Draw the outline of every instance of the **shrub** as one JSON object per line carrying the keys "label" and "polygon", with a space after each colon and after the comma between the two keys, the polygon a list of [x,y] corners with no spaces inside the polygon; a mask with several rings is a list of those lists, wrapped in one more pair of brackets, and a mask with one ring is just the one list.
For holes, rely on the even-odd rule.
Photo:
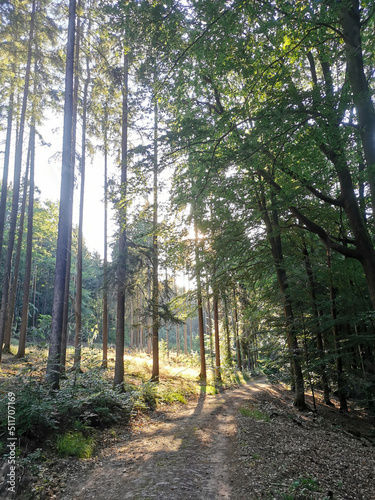
{"label": "shrub", "polygon": [[151,382],[147,382],[142,384],[141,383],[135,402],[135,406],[141,409],[146,409],[155,410],[157,403],[157,391],[156,384]]}
{"label": "shrub", "polygon": [[[26,436],[31,439],[40,440],[57,431],[66,431],[75,426],[78,420],[88,426],[95,426],[105,427],[113,423],[129,421],[133,405],[137,395],[134,391],[125,392],[118,389],[114,389],[105,378],[101,370],[95,369],[81,374],[77,373],[63,381],[59,391],[51,391],[49,386],[43,382],[27,377],[23,374],[17,377],[14,384],[14,391],[16,395],[15,414],[18,437]],[[0,401],[0,432],[6,430],[7,396]]]}
{"label": "shrub", "polygon": [[186,400],[185,396],[181,393],[177,391],[169,390],[171,391],[166,391],[162,393],[158,399],[163,402],[167,403],[180,402],[186,404]]}

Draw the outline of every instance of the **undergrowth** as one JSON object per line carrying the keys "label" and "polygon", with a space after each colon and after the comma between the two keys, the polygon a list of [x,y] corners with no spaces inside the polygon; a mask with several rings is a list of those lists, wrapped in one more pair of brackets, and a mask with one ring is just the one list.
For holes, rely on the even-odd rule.
{"label": "undergrowth", "polygon": [[[82,372],[67,368],[66,375],[62,377],[59,391],[52,391],[44,381],[45,367],[47,354],[46,349],[33,348],[28,350],[27,359],[20,360],[10,357],[3,373],[4,377],[0,387],[0,443],[6,441],[7,419],[7,394],[10,389],[16,396],[15,413],[17,435],[22,446],[27,443],[29,454],[47,441],[53,442],[60,455],[72,455],[86,458],[93,453],[95,429],[103,429],[117,424],[126,425],[134,414],[155,409],[159,404],[185,403],[191,395],[201,393],[203,388],[198,379],[199,367],[194,356],[187,363],[185,357],[170,356],[170,362],[165,361],[161,370],[159,384],[149,382],[151,374],[151,357],[143,353],[125,354],[125,383],[119,388],[113,388],[113,359],[110,353],[107,371],[101,368],[101,352],[97,349],[83,349]],[[204,386],[204,393],[214,395],[224,388],[237,384],[245,383],[248,375],[227,369],[222,369],[220,383],[214,380],[213,375],[209,371],[207,382]],[[68,350],[68,363],[72,362],[73,350]]]}
{"label": "undergrowth", "polygon": [[95,440],[94,436],[85,436],[80,432],[68,432],[63,435],[57,437],[56,446],[59,456],[64,457],[73,456],[79,458],[91,458],[95,447]]}

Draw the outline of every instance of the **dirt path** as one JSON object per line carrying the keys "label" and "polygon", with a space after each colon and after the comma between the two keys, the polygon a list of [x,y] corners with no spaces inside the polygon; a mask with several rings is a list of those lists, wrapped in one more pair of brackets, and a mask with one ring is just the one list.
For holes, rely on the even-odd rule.
{"label": "dirt path", "polygon": [[236,417],[239,408],[253,393],[263,389],[268,385],[264,379],[259,379],[255,382],[215,396],[201,395],[198,400],[189,403],[183,408],[179,407],[178,412],[168,411],[149,421],[149,425],[137,433],[133,433],[127,440],[121,440],[109,448],[105,448],[92,468],[73,480],[59,499],[64,500],[109,500],[136,499],[185,500],[190,499],[209,500],[220,499],[224,500],[233,498],[231,485],[235,478],[231,469],[231,457],[235,456],[236,438]]}

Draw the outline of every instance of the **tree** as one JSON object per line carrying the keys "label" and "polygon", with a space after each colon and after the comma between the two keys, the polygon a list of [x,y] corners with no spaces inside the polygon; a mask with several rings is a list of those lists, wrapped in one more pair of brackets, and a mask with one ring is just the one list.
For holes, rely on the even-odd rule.
{"label": "tree", "polygon": [[198,320],[199,328],[199,335],[200,357],[200,373],[199,377],[202,382],[205,382],[207,378],[206,369],[205,349],[204,334],[203,306],[202,293],[202,288],[200,274],[200,267],[201,267],[199,255],[199,247],[198,230],[195,224],[195,259],[196,271],[197,293]]}
{"label": "tree", "polygon": [[[151,379],[154,381],[159,381],[159,296],[159,281],[158,266],[159,262],[158,253],[158,105],[155,97],[154,108],[154,156],[153,179],[153,213],[152,258],[152,341],[153,363],[152,375]],[[157,81],[157,74],[155,70],[155,85]]]}
{"label": "tree", "polygon": [[3,245],[4,232],[6,212],[7,188],[10,154],[11,138],[12,132],[13,112],[14,94],[13,92],[10,94],[8,107],[6,143],[5,147],[4,162],[2,182],[1,190],[0,207],[0,261],[1,257]]}
{"label": "tree", "polygon": [[72,206],[73,192],[73,184],[72,180],[74,173],[72,159],[72,135],[73,113],[73,91],[74,55],[76,4],[75,0],[69,0],[69,15],[67,49],[65,85],[64,126],[60,200],[59,223],[56,257],[56,265],[52,315],[52,321],[46,379],[54,390],[59,388],[60,374],[61,346],[64,308],[64,297],[66,281],[67,253],[71,229],[69,222],[69,215]]}
{"label": "tree", "polygon": [[[36,133],[35,124],[35,117],[33,114],[30,130],[30,179],[29,188],[28,211],[26,261],[24,282],[23,291],[23,296],[22,317],[20,331],[19,345],[17,355],[18,358],[23,358],[25,355],[25,351],[27,330],[29,311],[29,303],[32,266],[32,254],[34,207],[35,175],[35,137]],[[34,83],[34,92],[37,88],[36,83]]]}
{"label": "tree", "polygon": [[[89,54],[86,54],[86,77],[84,85],[82,107],[82,144],[80,168],[81,179],[80,194],[78,237],[77,262],[76,302],[75,318],[76,322],[75,345],[75,351],[74,366],[79,369],[80,368],[81,354],[82,330],[82,280],[83,250],[83,214],[85,187],[86,153],[86,135],[87,121],[88,93],[90,82],[90,65]],[[90,30],[91,23],[89,20],[88,33]]]}
{"label": "tree", "polygon": [[115,386],[123,384],[124,376],[124,350],[125,328],[125,294],[126,280],[127,258],[127,222],[126,218],[127,208],[127,176],[128,154],[128,85],[129,55],[125,46],[124,50],[123,75],[123,83],[122,122],[121,161],[121,173],[120,198],[118,210],[119,222],[118,256],[117,267],[117,306],[116,315],[117,319],[116,334],[116,355],[114,381]]}
{"label": "tree", "polygon": [[22,161],[23,142],[29,87],[31,69],[32,55],[32,49],[34,34],[34,27],[36,7],[36,1],[33,0],[30,23],[28,42],[28,51],[22,105],[15,156],[14,177],[13,190],[12,207],[10,219],[10,227],[8,235],[8,246],[5,266],[3,280],[1,308],[0,311],[0,362],[3,342],[7,307],[9,298],[8,291],[10,281],[12,261],[12,255],[14,246],[17,220],[18,207]]}

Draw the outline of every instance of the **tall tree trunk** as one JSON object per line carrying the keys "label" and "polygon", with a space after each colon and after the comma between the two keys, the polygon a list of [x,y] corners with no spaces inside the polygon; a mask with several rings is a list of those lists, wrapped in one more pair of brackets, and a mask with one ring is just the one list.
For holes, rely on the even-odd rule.
{"label": "tall tree trunk", "polygon": [[107,105],[105,109],[104,136],[104,250],[103,273],[103,346],[102,367],[107,369],[108,357],[108,118]]}
{"label": "tall tree trunk", "polygon": [[242,363],[241,350],[239,338],[238,323],[238,312],[236,294],[234,289],[233,294],[233,312],[232,316],[233,320],[233,325],[235,341],[237,360],[237,364],[238,370],[242,371]]}
{"label": "tall tree trunk", "polygon": [[124,376],[124,351],[125,329],[125,296],[126,278],[127,256],[127,215],[126,208],[127,186],[128,126],[128,78],[129,58],[126,52],[124,58],[122,117],[122,132],[121,155],[121,189],[119,209],[119,223],[120,227],[119,232],[117,274],[117,309],[116,313],[117,317],[116,334],[116,357],[115,362],[114,385],[117,386],[123,384]]}
{"label": "tall tree trunk", "polygon": [[10,352],[11,338],[14,316],[14,312],[17,292],[19,271],[20,265],[22,245],[24,224],[27,197],[28,183],[28,179],[30,167],[31,149],[31,143],[32,137],[30,133],[27,163],[24,181],[24,185],[23,194],[20,212],[19,223],[16,248],[14,261],[13,276],[8,298],[4,335],[4,352]]}
{"label": "tall tree trunk", "polygon": [[179,356],[180,352],[180,328],[178,323],[176,326],[176,344],[177,356]]}
{"label": "tall tree trunk", "polygon": [[348,410],[345,392],[345,385],[343,377],[343,373],[342,350],[340,344],[340,334],[337,319],[336,296],[337,292],[333,285],[331,258],[330,249],[327,249],[327,263],[329,275],[329,286],[331,310],[331,315],[333,322],[332,329],[336,354],[336,369],[338,393],[341,411],[348,411]]}
{"label": "tall tree trunk", "polygon": [[187,323],[185,320],[184,327],[184,353],[186,356],[188,351],[187,344]]}
{"label": "tall tree trunk", "polygon": [[215,380],[221,380],[220,365],[220,350],[219,327],[219,320],[218,303],[218,299],[217,292],[214,292],[213,301],[214,326],[215,348]]}
{"label": "tall tree trunk", "polygon": [[229,365],[232,366],[232,360],[231,347],[230,338],[229,319],[228,308],[227,299],[225,293],[223,294],[224,308],[224,323],[226,335],[226,348],[227,346],[226,360]]}
{"label": "tall tree trunk", "polygon": [[14,175],[12,205],[10,219],[10,226],[8,236],[8,245],[3,278],[2,296],[0,314],[0,363],[1,361],[2,348],[4,337],[4,332],[8,299],[9,286],[12,266],[12,257],[15,239],[16,230],[21,177],[23,142],[29,87],[31,69],[32,49],[34,34],[36,4],[36,0],[33,0],[30,24],[28,44],[28,52],[25,76],[25,80],[20,120],[16,145],[14,169]]}
{"label": "tall tree trunk", "polygon": [[[29,309],[29,302],[31,282],[32,262],[33,223],[34,196],[35,186],[35,137],[36,133],[35,126],[35,116],[33,113],[30,130],[30,178],[29,189],[28,212],[27,238],[26,249],[26,256],[25,275],[23,289],[23,298],[22,315],[18,350],[17,355],[18,358],[23,358],[25,354]],[[36,92],[36,84],[35,86],[34,93]]]}
{"label": "tall tree trunk", "polygon": [[4,160],[2,183],[0,203],[0,263],[1,261],[4,232],[6,213],[7,190],[8,176],[10,155],[11,137],[12,132],[13,112],[14,92],[11,92],[9,99],[8,109],[7,126]]}
{"label": "tall tree trunk", "polygon": [[33,307],[32,322],[32,326],[35,327],[36,325],[36,313],[35,315],[36,307],[36,300],[37,280],[37,266],[36,264],[34,268],[33,285]]}
{"label": "tall tree trunk", "polygon": [[199,378],[202,382],[206,382],[207,378],[206,366],[205,353],[204,330],[203,309],[202,294],[200,274],[200,264],[198,244],[198,230],[195,224],[195,247],[196,269],[197,294],[198,316],[199,335],[200,355],[200,365],[201,365]]}
{"label": "tall tree trunk", "polygon": [[210,365],[212,370],[213,368],[213,348],[212,329],[211,308],[209,295],[208,284],[206,289],[207,297],[207,305],[206,314],[207,312],[206,321],[206,331],[208,335],[209,340],[210,354]]}
{"label": "tall tree trunk", "polygon": [[67,255],[71,225],[69,221],[69,214],[72,209],[73,197],[73,183],[74,169],[72,159],[72,133],[73,111],[73,85],[74,63],[75,19],[76,4],[75,0],[69,0],[69,16],[65,83],[64,124],[60,203],[55,275],[52,311],[52,320],[49,351],[47,366],[46,379],[54,390],[59,388],[61,363],[61,347],[64,305],[64,297],[66,281]]}
{"label": "tall tree trunk", "polygon": [[[75,327],[75,346],[74,365],[75,369],[80,369],[82,344],[82,294],[83,254],[83,219],[84,205],[85,183],[86,149],[87,108],[88,92],[90,81],[90,63],[89,56],[86,54],[86,77],[84,87],[82,106],[82,138],[81,161],[81,177],[80,196],[79,215],[78,236],[77,259],[77,279],[76,290]],[[91,23],[89,18],[89,20],[87,32],[90,33]]]}
{"label": "tall tree trunk", "polygon": [[[71,164],[72,172],[70,189],[72,194],[72,201],[67,213],[67,223],[69,226],[69,231],[66,255],[66,269],[65,280],[64,301],[62,327],[60,365],[61,375],[65,375],[66,363],[66,354],[68,342],[69,330],[69,307],[70,287],[71,265],[72,228],[73,214],[74,171],[75,167],[76,153],[77,122],[78,112],[78,95],[80,83],[79,59],[80,53],[81,31],[81,19],[78,14],[77,19],[74,53],[74,57],[73,70],[74,74],[73,89],[72,135],[71,140]],[[78,0],[77,11],[81,13],[81,5],[82,1]]]}
{"label": "tall tree trunk", "polygon": [[323,341],[316,296],[316,288],[312,266],[307,248],[305,243],[303,243],[303,250],[302,248],[304,259],[306,272],[309,283],[313,314],[316,322],[316,341],[318,353],[320,361],[320,366],[319,371],[320,371],[323,389],[323,395],[324,403],[328,405],[332,405],[330,398],[330,391],[325,361],[324,360],[324,352]]}
{"label": "tall tree trunk", "polygon": [[190,353],[194,352],[193,351],[193,342],[192,325],[192,319],[190,316],[189,321],[189,326],[190,342]]}
{"label": "tall tree trunk", "polygon": [[271,247],[271,251],[274,263],[283,305],[284,316],[286,321],[287,335],[287,341],[291,362],[292,382],[295,392],[294,405],[301,410],[306,408],[304,388],[304,382],[302,370],[299,359],[299,349],[296,329],[295,329],[292,305],[290,298],[286,271],[283,267],[283,255],[281,239],[278,221],[278,215],[276,210],[272,208],[272,221],[269,215],[265,199],[263,191],[260,195],[259,202]]}
{"label": "tall tree trunk", "polygon": [[139,288],[137,290],[137,315],[138,319],[137,338],[137,346],[138,350],[142,350],[142,328],[141,307],[141,292]]}
{"label": "tall tree trunk", "polygon": [[[165,326],[166,332],[166,341],[167,357],[169,360],[169,325],[167,321],[166,322]],[[168,270],[166,266],[165,271],[165,287],[166,293],[168,290]]]}
{"label": "tall tree trunk", "polygon": [[134,327],[133,329],[134,321],[134,310],[133,297],[131,297],[130,302],[130,349],[133,350],[134,346]]}
{"label": "tall tree trunk", "polygon": [[[159,306],[159,283],[158,268],[159,264],[158,247],[158,106],[156,97],[155,96],[154,105],[154,149],[153,182],[153,241],[152,264],[152,342],[153,364],[151,380],[157,382],[159,379],[159,316],[158,312]],[[155,82],[155,86],[157,82],[157,76],[155,71]]]}
{"label": "tall tree trunk", "polygon": [[167,355],[168,360],[169,358],[169,326],[166,322],[166,343]]}
{"label": "tall tree trunk", "polygon": [[375,112],[367,77],[364,70],[362,46],[361,41],[361,30],[360,7],[358,0],[350,0],[342,5],[339,12],[339,18],[343,31],[343,36],[345,43],[345,49],[348,73],[354,103],[365,157],[368,175],[368,179],[371,189],[372,209],[374,214],[375,212]]}

